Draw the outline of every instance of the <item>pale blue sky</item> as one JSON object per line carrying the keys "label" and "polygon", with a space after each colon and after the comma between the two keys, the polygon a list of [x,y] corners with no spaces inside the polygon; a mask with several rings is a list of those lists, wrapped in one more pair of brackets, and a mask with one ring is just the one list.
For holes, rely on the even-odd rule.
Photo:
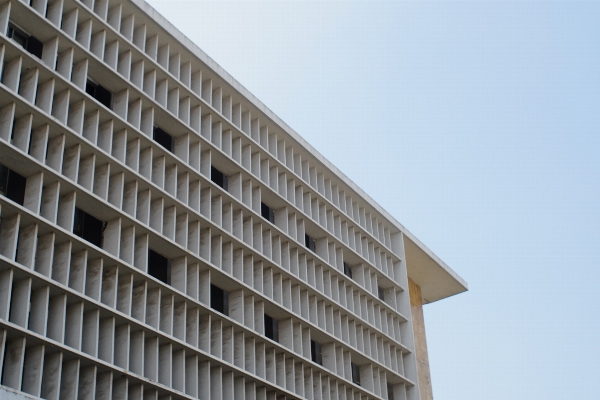
{"label": "pale blue sky", "polygon": [[486,2],[256,2],[150,1],[162,14],[409,229],[470,284],[470,292],[425,306],[425,314],[435,400],[600,399],[600,267],[600,61],[600,2]]}

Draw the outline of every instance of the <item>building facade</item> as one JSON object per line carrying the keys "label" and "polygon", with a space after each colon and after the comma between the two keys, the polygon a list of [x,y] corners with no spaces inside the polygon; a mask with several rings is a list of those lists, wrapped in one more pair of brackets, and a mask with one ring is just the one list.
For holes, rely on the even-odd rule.
{"label": "building facade", "polygon": [[421,305],[465,291],[466,283],[391,216],[146,3],[141,0],[12,0],[0,4],[0,398],[39,397],[50,399],[376,399],[415,400],[432,398]]}

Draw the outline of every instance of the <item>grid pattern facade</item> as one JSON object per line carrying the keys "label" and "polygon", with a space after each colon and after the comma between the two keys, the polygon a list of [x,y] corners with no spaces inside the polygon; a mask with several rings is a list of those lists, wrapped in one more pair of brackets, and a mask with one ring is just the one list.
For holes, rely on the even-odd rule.
{"label": "grid pattern facade", "polygon": [[419,392],[402,232],[316,157],[164,29],[135,2],[112,0],[11,0],[0,5],[0,384],[47,399],[127,399],[189,398],[214,399],[373,399],[418,400]]}

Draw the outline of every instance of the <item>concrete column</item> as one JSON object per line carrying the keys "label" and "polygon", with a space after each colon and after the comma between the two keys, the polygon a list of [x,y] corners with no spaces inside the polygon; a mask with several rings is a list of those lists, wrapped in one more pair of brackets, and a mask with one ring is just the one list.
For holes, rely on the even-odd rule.
{"label": "concrete column", "polygon": [[433,400],[431,380],[425,331],[424,318],[422,304],[421,289],[416,283],[409,278],[409,286],[411,313],[413,320],[413,328],[417,363],[418,385],[420,389],[420,400]]}

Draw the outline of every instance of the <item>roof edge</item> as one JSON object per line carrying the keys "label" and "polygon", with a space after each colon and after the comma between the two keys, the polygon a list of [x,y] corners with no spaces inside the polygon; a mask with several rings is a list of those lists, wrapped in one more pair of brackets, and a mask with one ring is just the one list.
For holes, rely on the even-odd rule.
{"label": "roof edge", "polygon": [[144,0],[130,0],[137,7],[169,33],[176,40],[202,61],[211,70],[229,84],[237,91],[303,147],[314,157],[368,203],[372,207],[407,236],[445,272],[455,281],[463,287],[464,291],[468,290],[467,283],[453,270],[446,264],[387,211],[357,185],[346,175],[328,160],[302,137],[255,96],[190,39],[154,8]]}

